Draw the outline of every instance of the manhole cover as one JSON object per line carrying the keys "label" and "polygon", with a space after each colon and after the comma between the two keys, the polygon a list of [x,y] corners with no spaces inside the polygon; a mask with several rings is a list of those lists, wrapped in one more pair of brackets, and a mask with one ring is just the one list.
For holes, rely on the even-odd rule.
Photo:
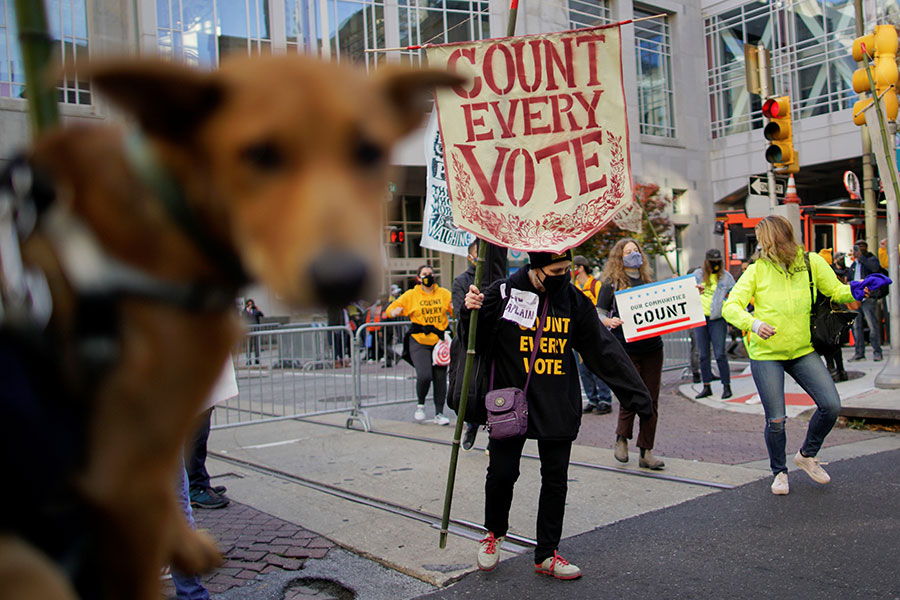
{"label": "manhole cover", "polygon": [[284,600],[289,600],[313,598],[324,600],[355,600],[356,595],[353,591],[334,581],[320,578],[303,578],[292,581],[287,587],[285,591]]}

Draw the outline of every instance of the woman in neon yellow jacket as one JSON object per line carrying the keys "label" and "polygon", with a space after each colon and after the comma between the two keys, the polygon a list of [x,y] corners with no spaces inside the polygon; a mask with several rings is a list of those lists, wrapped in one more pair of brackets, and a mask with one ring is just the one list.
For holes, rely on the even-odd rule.
{"label": "woman in neon yellow jacket", "polygon": [[[834,383],[821,358],[814,350],[810,341],[811,291],[803,248],[795,243],[791,223],[782,216],[767,216],[754,228],[760,247],[760,258],[744,272],[732,290],[722,309],[723,318],[743,331],[749,331],[749,354],[753,378],[766,415],[765,440],[775,479],[771,487],[772,493],[781,495],[789,493],[786,458],[784,374],[789,374],[812,398],[818,407],[810,420],[805,441],[793,461],[816,482],[824,484],[831,480],[815,456],[836,421],[840,410],[840,399]],[[840,303],[853,302],[850,286],[839,282],[833,271],[820,255],[810,252],[809,262],[815,287],[823,294]],[[752,315],[745,309],[754,298],[755,311]]]}

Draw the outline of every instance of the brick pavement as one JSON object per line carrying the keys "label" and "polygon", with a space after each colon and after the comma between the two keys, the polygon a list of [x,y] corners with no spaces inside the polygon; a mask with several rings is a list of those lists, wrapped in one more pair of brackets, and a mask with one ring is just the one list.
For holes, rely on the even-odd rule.
{"label": "brick pavement", "polygon": [[[763,435],[764,419],[762,415],[744,414],[709,407],[682,396],[676,389],[683,381],[678,373],[670,372],[663,375],[663,388],[660,395],[655,453],[661,456],[734,465],[767,458]],[[577,444],[613,449],[614,445],[618,403],[614,401],[613,413],[605,415],[589,414],[584,416]],[[829,435],[823,447],[839,445],[886,435],[880,432],[852,430],[838,425]],[[805,436],[807,421],[801,418],[787,420],[787,454],[792,454],[798,450]],[[633,444],[639,430],[636,420],[630,450],[637,451]]]}
{"label": "brick pavement", "polygon": [[[324,558],[335,545],[317,534],[286,521],[232,500],[227,507],[215,510],[194,508],[194,516],[198,529],[205,530],[214,537],[225,557],[225,563],[215,571],[203,577],[204,584],[213,595],[249,584],[262,575],[280,571],[299,571],[306,560]],[[315,597],[309,589],[299,590],[289,598]],[[169,580],[164,587],[164,593],[171,597],[175,596],[173,584]]]}

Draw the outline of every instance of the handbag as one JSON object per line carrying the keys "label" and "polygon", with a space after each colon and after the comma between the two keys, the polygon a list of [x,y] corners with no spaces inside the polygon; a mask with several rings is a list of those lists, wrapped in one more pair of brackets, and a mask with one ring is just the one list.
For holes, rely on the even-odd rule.
{"label": "handbag", "polygon": [[515,387],[503,388],[493,391],[494,365],[492,361],[489,387],[490,391],[485,395],[485,406],[487,413],[487,425],[490,439],[503,439],[525,435],[528,427],[528,415],[527,392],[545,322],[546,315],[550,300],[548,295],[545,305],[539,320],[532,353],[529,363],[529,369],[524,388],[520,389]]}
{"label": "handbag", "polygon": [[830,299],[815,290],[808,252],[804,256],[809,278],[811,300],[810,323],[810,339],[815,351],[824,357],[830,355],[840,348],[840,341],[843,332],[851,326],[858,313],[850,310],[845,310],[839,305],[832,303]]}

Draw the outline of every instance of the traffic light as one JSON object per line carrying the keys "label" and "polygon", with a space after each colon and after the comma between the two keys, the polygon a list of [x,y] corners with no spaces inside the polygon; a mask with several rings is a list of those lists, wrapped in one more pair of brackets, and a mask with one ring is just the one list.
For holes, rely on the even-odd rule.
{"label": "traffic light", "polygon": [[[858,62],[868,61],[872,57],[875,63],[872,73],[877,95],[884,100],[885,111],[888,120],[895,121],[898,111],[898,98],[895,90],[892,86],[897,84],[900,73],[897,68],[896,57],[898,46],[898,38],[896,30],[893,25],[880,25],[875,27],[875,32],[855,39],[853,45],[853,58]],[[870,80],[865,68],[855,70],[852,78],[854,91],[860,94],[871,91]],[[853,106],[854,123],[858,125],[866,124],[865,110],[874,101],[870,96],[857,101]]]}
{"label": "traffic light", "polygon": [[771,142],[765,153],[766,161],[774,165],[776,171],[784,173],[795,173],[799,171],[799,165],[798,156],[793,147],[790,99],[787,95],[768,99],[763,105],[763,115],[769,120],[764,129],[764,137]]}
{"label": "traffic light", "polygon": [[402,245],[405,241],[405,235],[404,230],[400,227],[391,227],[389,231],[389,243],[392,245]]}

